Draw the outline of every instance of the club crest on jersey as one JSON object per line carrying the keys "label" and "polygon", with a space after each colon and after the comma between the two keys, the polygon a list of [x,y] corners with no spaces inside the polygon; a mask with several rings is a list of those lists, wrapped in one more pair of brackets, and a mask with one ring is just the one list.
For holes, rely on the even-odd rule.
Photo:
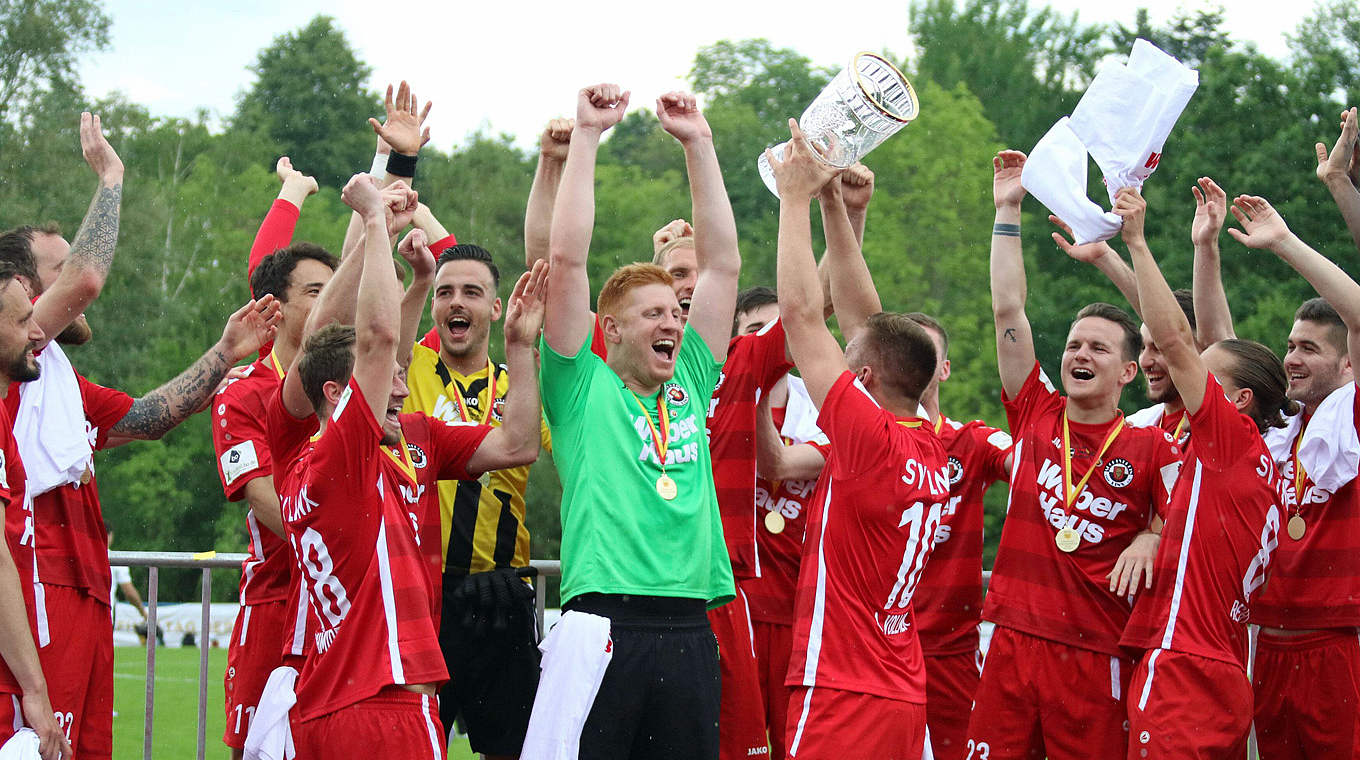
{"label": "club crest on jersey", "polygon": [[1134,467],[1124,458],[1115,458],[1106,463],[1103,469],[1103,477],[1109,485],[1120,489],[1128,485],[1134,480]]}
{"label": "club crest on jersey", "polygon": [[689,393],[680,385],[672,382],[667,384],[662,388],[665,394],[669,405],[673,407],[682,407],[689,401]]}
{"label": "club crest on jersey", "polygon": [[415,444],[407,442],[406,446],[410,459],[414,467],[424,469],[427,465],[427,457],[422,448]]}
{"label": "club crest on jersey", "polygon": [[951,487],[959,483],[963,476],[964,470],[962,463],[957,457],[950,455],[948,459],[947,467],[948,481]]}
{"label": "club crest on jersey", "polygon": [[505,402],[504,397],[498,397],[492,402],[491,413],[492,418],[498,422],[503,421],[503,417]]}

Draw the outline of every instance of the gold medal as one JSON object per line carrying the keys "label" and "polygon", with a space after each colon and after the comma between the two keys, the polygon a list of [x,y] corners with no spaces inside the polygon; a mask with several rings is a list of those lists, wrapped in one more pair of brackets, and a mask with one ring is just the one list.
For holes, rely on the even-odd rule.
{"label": "gold medal", "polygon": [[1070,553],[1076,550],[1080,546],[1081,542],[1080,534],[1070,527],[1060,529],[1055,536],[1055,541],[1058,548],[1065,553]]}
{"label": "gold medal", "polygon": [[774,511],[768,511],[764,519],[764,524],[767,530],[773,534],[779,534],[783,532],[786,526],[786,521],[781,513]]}
{"label": "gold medal", "polygon": [[675,481],[666,474],[662,474],[656,481],[656,489],[661,498],[668,501],[673,500],[678,496],[678,487]]}
{"label": "gold medal", "polygon": [[1291,539],[1298,541],[1302,539],[1306,531],[1306,522],[1299,514],[1295,514],[1288,520],[1287,527],[1287,532]]}

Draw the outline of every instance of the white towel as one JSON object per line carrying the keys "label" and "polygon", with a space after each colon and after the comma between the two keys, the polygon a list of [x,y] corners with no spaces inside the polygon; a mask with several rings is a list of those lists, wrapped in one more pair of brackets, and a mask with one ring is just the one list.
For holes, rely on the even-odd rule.
{"label": "white towel", "polygon": [[612,657],[609,618],[577,611],[567,611],[539,645],[543,655],[541,666],[542,673],[520,757],[524,760],[577,760],[581,733]]}
{"label": "white towel", "polygon": [[791,439],[795,444],[813,442],[824,444],[828,441],[817,425],[818,411],[807,392],[805,383],[799,377],[787,375],[788,399],[786,403],[784,421],[780,431],[781,436]]}
{"label": "white towel", "polygon": [[25,727],[20,729],[9,738],[0,749],[0,760],[40,760],[39,748],[40,742],[38,735],[30,728]]}
{"label": "white towel", "polygon": [[91,444],[88,434],[82,399],[73,367],[58,345],[54,341],[45,347],[37,358],[40,374],[39,379],[19,385],[20,401],[14,425],[14,434],[27,476],[27,490],[35,496],[65,484],[79,485],[86,468],[93,469]]}
{"label": "white towel", "polygon": [[1131,427],[1140,428],[1153,427],[1159,425],[1165,413],[1164,408],[1164,404],[1159,403],[1154,405],[1140,410],[1132,414],[1126,416],[1126,423]]}
{"label": "white towel", "polygon": [[1277,467],[1282,469],[1293,455],[1293,445],[1301,427],[1304,414],[1302,410],[1299,414],[1284,417],[1287,424],[1286,428],[1268,428],[1262,436]]}
{"label": "white towel", "polygon": [[296,702],[294,689],[298,673],[293,667],[281,666],[273,670],[262,692],[248,730],[244,751],[245,760],[293,760],[295,753],[289,719],[289,711]]}
{"label": "white towel", "polygon": [[1355,413],[1356,383],[1350,382],[1330,393],[1318,407],[1308,424],[1299,445],[1298,457],[1307,475],[1319,490],[1334,493],[1355,478],[1360,467],[1360,440],[1357,436]]}
{"label": "white towel", "polygon": [[1143,39],[1136,39],[1127,64],[1112,62],[1101,69],[1069,118],[1064,117],[1037,143],[1022,172],[1022,185],[1072,228],[1078,245],[1112,238],[1123,224],[1119,217],[1100,208],[1086,197],[1086,169],[1088,152],[1101,168],[1111,204],[1120,187],[1140,187],[1158,166],[1165,141],[1198,85],[1198,74]]}

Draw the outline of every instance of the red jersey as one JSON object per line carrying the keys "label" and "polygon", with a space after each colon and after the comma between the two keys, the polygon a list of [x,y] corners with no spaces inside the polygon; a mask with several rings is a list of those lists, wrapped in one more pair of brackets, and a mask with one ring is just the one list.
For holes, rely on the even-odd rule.
{"label": "red jersey", "polygon": [[[4,404],[0,404],[0,492],[0,502],[5,506],[5,531],[8,550],[19,571],[19,582],[24,598],[30,630],[36,642],[39,638],[34,619],[34,595],[39,586],[33,582],[34,552],[32,503],[27,499],[25,490],[26,476],[16,442],[12,433],[13,424],[9,409],[9,400],[18,396],[16,384],[11,384]],[[0,692],[21,694],[22,690],[6,662],[0,657]],[[103,564],[108,567],[107,554]]]}
{"label": "red jersey", "polygon": [[1232,663],[1246,672],[1248,653],[1248,622],[1252,593],[1266,581],[1281,522],[1280,501],[1274,487],[1275,466],[1255,423],[1229,403],[1213,374],[1209,374],[1201,409],[1190,417],[1194,432],[1186,452],[1182,471],[1172,493],[1153,573],[1154,588],[1138,598],[1122,639],[1123,646],[1139,649],[1164,649]]}
{"label": "red jersey", "polygon": [[1306,418],[1299,433],[1287,448],[1286,458],[1276,457],[1285,522],[1297,513],[1307,527],[1301,541],[1281,535],[1269,579],[1253,606],[1251,622],[1264,626],[1291,629],[1348,628],[1360,626],[1360,487],[1356,477],[1360,448],[1360,395],[1352,382],[1334,391]]}
{"label": "red jersey", "polygon": [[[759,517],[756,529],[757,552],[761,560],[761,576],[743,580],[741,587],[746,596],[751,620],[782,625],[792,625],[794,621],[794,604],[808,512],[818,479],[791,481],[770,481],[757,477],[755,489],[755,501]],[[785,444],[808,443],[817,447],[825,457],[829,450],[825,436],[811,442],[791,439],[786,433],[783,437]],[[769,530],[766,514],[776,511],[783,520],[781,529],[777,534]],[[785,424],[786,408],[771,408],[776,427],[788,432]]]}
{"label": "red jersey", "polygon": [[900,418],[881,408],[848,370],[833,385],[820,409],[819,424],[830,440],[829,456],[813,495],[798,586],[792,652],[786,685],[840,689],[921,704],[925,702],[924,660],[912,614],[912,596],[932,548],[944,504],[948,499],[947,459],[943,448],[926,420]]}
{"label": "red jersey", "polygon": [[[246,484],[255,478],[273,475],[273,463],[266,430],[266,407],[268,400],[279,393],[283,370],[274,354],[270,353],[247,368],[245,377],[230,381],[215,397],[212,409],[212,432],[219,474],[228,501],[242,501]],[[247,558],[243,563],[239,591],[240,604],[251,605],[288,598],[290,568],[293,564],[285,541],[260,523],[252,509],[248,508],[246,514],[249,542]]]}
{"label": "red jersey", "polygon": [[1012,444],[1009,434],[978,421],[960,423],[941,416],[934,427],[948,456],[950,497],[942,513],[941,525],[936,532],[934,549],[914,597],[913,605],[923,650],[927,655],[943,655],[977,651],[979,644],[978,628],[982,610],[982,566],[984,494],[993,483],[1006,478],[1005,462]]}
{"label": "red jersey", "polygon": [[[77,588],[105,604],[110,604],[111,573],[108,558],[108,545],[92,462],[89,483],[62,485],[31,497],[37,577],[42,583]],[[134,400],[125,393],[95,384],[74,372],[86,421],[85,430],[91,449],[97,451],[105,448],[110,429],[125,416]],[[4,400],[8,421],[6,435],[10,434],[23,395],[31,383],[13,384]],[[32,579],[34,569],[20,566],[21,577]]]}
{"label": "red jersey", "polygon": [[756,403],[790,368],[782,325],[778,318],[756,333],[733,338],[708,410],[707,425],[715,486],[725,539],[735,579],[757,577],[762,574],[756,543],[756,502],[754,497],[756,481]]}
{"label": "red jersey", "polygon": [[[1015,444],[1006,518],[983,610],[983,619],[1038,637],[1115,656],[1124,656],[1118,643],[1131,610],[1132,598],[1121,598],[1109,590],[1108,574],[1136,534],[1148,528],[1153,515],[1164,509],[1179,466],[1179,450],[1161,429],[1123,426],[1101,457],[1096,456],[1123,417],[1101,425],[1069,423],[1072,486],[1092,467],[1096,468],[1070,508],[1064,506],[1063,420],[1067,400],[1055,390],[1037,362],[1015,399],[1003,398]],[[1068,554],[1054,543],[1059,528],[1070,527],[1080,536],[1080,546]]]}
{"label": "red jersey", "polygon": [[[266,441],[271,455],[271,467],[275,490],[282,504],[283,494],[296,493],[300,486],[297,477],[299,470],[296,466],[304,453],[310,449],[310,440],[317,431],[318,423],[314,414],[304,418],[296,418],[286,411],[282,399],[282,383],[278,383],[266,401],[265,412]],[[302,657],[307,651],[306,643],[308,608],[306,593],[298,569],[297,560],[290,547],[286,547],[291,561],[288,569],[287,606],[287,634],[282,646],[285,656]]]}
{"label": "red jersey", "polygon": [[[419,477],[406,449],[381,446],[382,428],[352,379],[320,436],[297,463],[282,504],[289,539],[300,562],[312,610],[308,652],[297,686],[299,716],[303,721],[327,714],[374,695],[392,684],[442,683],[448,677],[431,613],[432,581],[420,548]],[[455,479],[469,478],[464,466],[490,429],[482,426],[443,426],[441,455],[451,460],[439,473]]]}

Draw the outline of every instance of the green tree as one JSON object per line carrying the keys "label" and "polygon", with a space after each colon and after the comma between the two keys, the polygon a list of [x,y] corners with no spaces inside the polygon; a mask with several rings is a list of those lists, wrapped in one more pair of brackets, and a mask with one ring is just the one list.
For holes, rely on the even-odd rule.
{"label": "green tree", "polygon": [[0,120],[8,120],[13,114],[13,106],[33,101],[40,93],[52,90],[72,91],[76,89],[76,66],[80,55],[108,47],[111,20],[98,0],[0,0]]}
{"label": "green tree", "polygon": [[271,164],[276,155],[289,155],[297,166],[306,166],[323,186],[340,187],[357,170],[367,166],[375,139],[363,120],[382,111],[381,99],[364,85],[372,69],[359,60],[342,31],[337,29],[333,19],[325,15],[314,18],[305,28],[279,36],[261,52],[251,70],[257,77],[252,87],[240,97],[231,128],[261,137],[263,150],[260,159]]}

